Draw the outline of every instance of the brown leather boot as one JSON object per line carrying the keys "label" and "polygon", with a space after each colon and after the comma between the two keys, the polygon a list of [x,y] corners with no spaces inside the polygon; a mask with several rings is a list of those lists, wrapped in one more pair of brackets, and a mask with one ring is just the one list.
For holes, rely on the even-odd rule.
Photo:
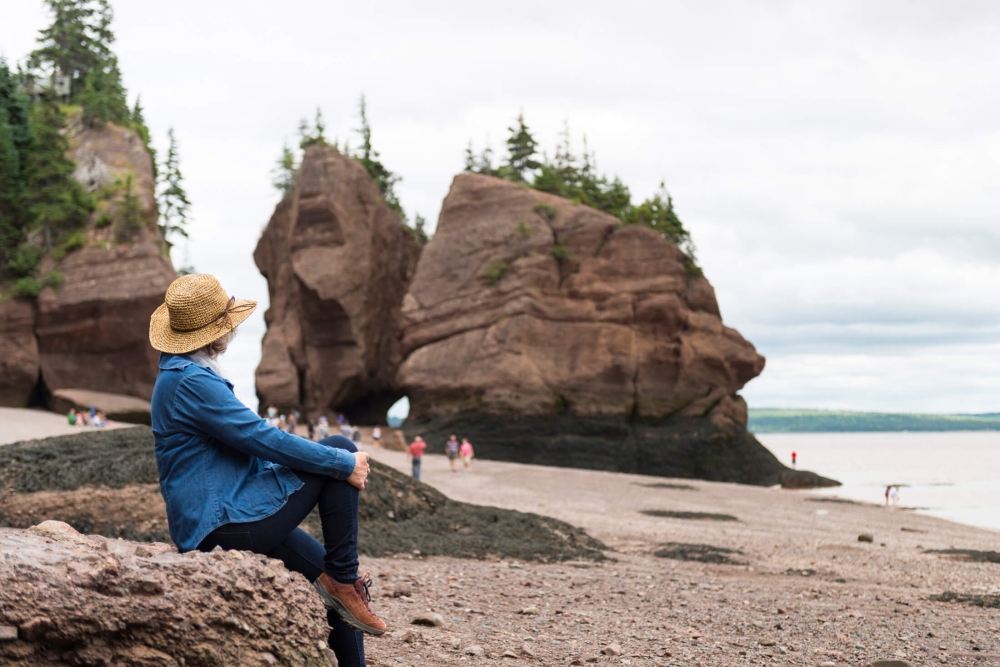
{"label": "brown leather boot", "polygon": [[366,574],[351,584],[342,584],[335,581],[324,572],[313,584],[328,608],[335,610],[346,623],[359,630],[377,636],[383,635],[386,630],[386,624],[371,611],[369,604],[370,600],[369,587],[371,583],[370,574]]}

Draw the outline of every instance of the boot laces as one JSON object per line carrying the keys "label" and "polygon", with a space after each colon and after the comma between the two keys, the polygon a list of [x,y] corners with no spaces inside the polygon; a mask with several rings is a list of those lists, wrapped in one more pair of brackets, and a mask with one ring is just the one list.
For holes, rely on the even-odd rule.
{"label": "boot laces", "polygon": [[370,588],[372,581],[370,573],[367,573],[356,580],[354,586],[369,613],[372,613],[369,603],[371,602]]}

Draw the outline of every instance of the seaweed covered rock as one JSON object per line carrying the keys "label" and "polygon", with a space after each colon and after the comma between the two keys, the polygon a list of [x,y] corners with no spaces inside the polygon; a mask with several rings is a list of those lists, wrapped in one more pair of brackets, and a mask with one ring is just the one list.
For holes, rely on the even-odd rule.
{"label": "seaweed covered rock", "polygon": [[[142,426],[124,429],[88,432],[0,446],[0,526],[25,528],[50,519],[63,521],[82,532],[142,541],[169,541],[164,501],[160,495],[151,429]],[[360,502],[359,552],[375,556],[419,550],[422,554],[480,558],[493,556],[553,562],[574,559],[602,559],[603,545],[578,528],[554,519],[532,514],[453,501],[433,488],[372,460],[372,475]],[[302,526],[316,536],[320,535],[318,517],[314,512]]]}
{"label": "seaweed covered rock", "polygon": [[267,329],[263,342],[262,359],[256,371],[257,392],[262,404],[302,408],[310,418],[334,411],[345,412],[354,423],[383,423],[387,409],[400,397],[395,374],[402,358],[399,347],[399,309],[421,247],[386,203],[363,166],[331,147],[313,147],[306,150],[293,193],[277,206],[254,252],[255,263],[268,282],[270,305],[265,317]]}
{"label": "seaweed covered rock", "polygon": [[409,436],[421,433],[430,443],[457,432],[475,442],[477,456],[513,461],[757,484],[777,484],[788,470],[746,430],[747,409],[738,391],[764,369],[764,358],[735,330],[723,325],[713,288],[679,248],[645,225],[623,226],[618,219],[585,206],[492,177],[466,173],[456,177],[443,205],[436,233],[425,248],[403,304],[403,362],[398,380],[411,402],[410,416],[404,426]]}
{"label": "seaweed covered rock", "polygon": [[303,576],[287,571],[281,562],[245,552],[179,553],[167,544],[143,544],[82,535],[63,522],[48,521],[24,531],[0,528],[0,663],[11,666],[62,665],[115,665],[120,667],[274,664],[326,667],[333,662],[325,642],[328,633],[324,605]]}

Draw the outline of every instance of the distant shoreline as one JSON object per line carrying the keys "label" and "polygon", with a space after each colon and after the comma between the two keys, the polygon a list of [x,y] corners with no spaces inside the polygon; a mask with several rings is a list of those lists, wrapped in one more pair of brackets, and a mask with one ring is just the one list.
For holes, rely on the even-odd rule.
{"label": "distant shoreline", "polygon": [[936,432],[959,431],[1000,431],[1000,413],[970,414],[931,414],[863,412],[801,409],[751,408],[749,412],[748,429],[755,433],[811,433],[834,432]]}

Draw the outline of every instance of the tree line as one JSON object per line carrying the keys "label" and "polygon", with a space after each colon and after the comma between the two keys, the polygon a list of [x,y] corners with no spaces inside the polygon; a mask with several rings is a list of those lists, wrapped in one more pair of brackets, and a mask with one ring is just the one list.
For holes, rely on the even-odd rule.
{"label": "tree line", "polygon": [[566,124],[551,158],[546,152],[539,153],[539,145],[520,113],[508,131],[505,156],[497,162],[489,144],[477,153],[471,140],[465,150],[464,171],[492,176],[528,186],[534,189],[560,196],[607,213],[617,218],[622,225],[641,224],[651,227],[680,248],[686,255],[685,269],[690,273],[700,274],[693,240],[676,213],[672,198],[662,181],[657,192],[640,203],[633,203],[629,189],[617,176],[610,178],[598,172],[595,153],[589,150],[584,136],[582,153],[577,155],[572,148],[569,128]]}
{"label": "tree line", "polygon": [[[421,243],[426,243],[429,238],[425,230],[426,221],[419,213],[415,213],[412,225],[406,214],[395,190],[395,185],[403,179],[382,164],[379,153],[372,146],[372,131],[368,118],[365,98],[362,94],[359,103],[360,127],[353,132],[361,137],[357,148],[352,150],[347,138],[341,147],[336,137],[331,144],[324,135],[326,129],[321,109],[317,108],[312,127],[306,118],[301,119],[298,130],[299,138],[299,149],[303,151],[312,146],[333,146],[346,156],[356,161],[364,167],[374,182],[387,206],[398,214],[410,233]],[[272,185],[286,197],[294,190],[300,164],[299,158],[286,142],[272,172]]]}
{"label": "tree line", "polygon": [[36,267],[46,253],[57,259],[87,244],[86,226],[91,220],[96,227],[114,227],[116,241],[129,241],[142,226],[149,223],[136,195],[133,174],[127,173],[113,185],[86,192],[72,176],[77,166],[67,155],[70,146],[65,132],[68,116],[78,117],[82,128],[98,128],[110,122],[136,131],[150,154],[157,190],[158,226],[163,237],[186,236],[191,207],[184,190],[177,146],[172,128],[168,133],[170,144],[164,160],[158,164],[139,97],[129,109],[117,58],[111,48],[116,38],[111,28],[113,12],[108,0],[44,0],[53,21],[38,33],[38,46],[16,70],[0,57],[0,281],[11,280],[15,296],[33,297],[46,285],[57,286],[60,278],[55,272],[40,276]]}

